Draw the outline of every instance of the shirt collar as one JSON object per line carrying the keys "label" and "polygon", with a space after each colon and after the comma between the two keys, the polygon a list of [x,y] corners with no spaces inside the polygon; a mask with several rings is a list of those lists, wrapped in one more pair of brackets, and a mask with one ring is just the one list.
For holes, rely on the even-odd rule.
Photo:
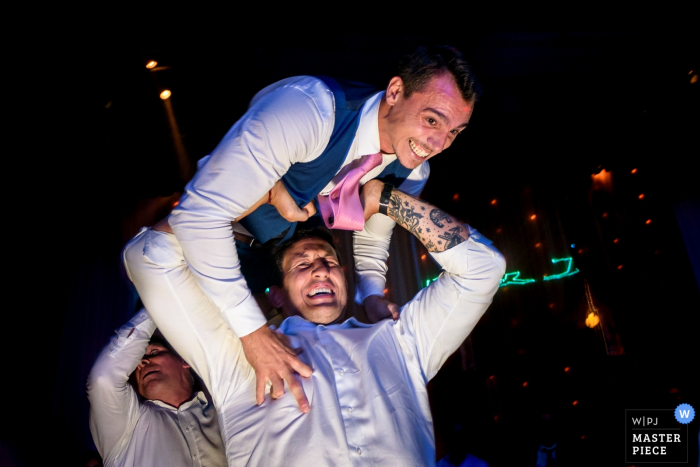
{"label": "shirt collar", "polygon": [[188,401],[184,403],[178,408],[176,408],[169,404],[163,402],[159,400],[147,400],[150,402],[160,407],[168,409],[175,412],[180,411],[184,411],[188,409],[197,403],[205,405],[208,403],[205,394],[201,391],[199,391]]}
{"label": "shirt collar", "polygon": [[311,331],[317,328],[321,328],[331,330],[344,329],[363,328],[370,327],[373,325],[360,322],[353,317],[352,317],[339,324],[325,325],[321,325],[310,322],[299,316],[293,316],[284,320],[279,327],[278,331],[286,335],[296,335],[305,331]]}

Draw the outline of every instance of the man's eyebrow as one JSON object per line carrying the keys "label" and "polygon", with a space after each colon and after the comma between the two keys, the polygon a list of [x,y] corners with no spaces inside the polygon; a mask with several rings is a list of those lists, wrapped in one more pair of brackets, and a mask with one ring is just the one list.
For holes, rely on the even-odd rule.
{"label": "man's eyebrow", "polygon": [[[446,116],[441,112],[433,108],[425,108],[424,111],[429,111],[435,114],[444,122],[449,123],[449,122]],[[468,122],[457,126],[454,128],[466,128],[468,124]]]}

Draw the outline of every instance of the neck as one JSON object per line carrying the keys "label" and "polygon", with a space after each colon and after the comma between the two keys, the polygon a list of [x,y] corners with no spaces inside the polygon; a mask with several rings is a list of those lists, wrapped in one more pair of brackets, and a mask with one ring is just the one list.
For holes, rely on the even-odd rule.
{"label": "neck", "polygon": [[393,154],[394,152],[389,136],[388,129],[388,116],[391,110],[391,106],[386,102],[386,93],[382,98],[380,102],[378,114],[378,124],[380,143],[380,151],[384,154]]}
{"label": "neck", "polygon": [[158,400],[169,405],[173,407],[178,408],[183,404],[191,400],[193,396],[193,392],[181,391],[174,391],[166,394],[162,394],[149,398],[152,400]]}

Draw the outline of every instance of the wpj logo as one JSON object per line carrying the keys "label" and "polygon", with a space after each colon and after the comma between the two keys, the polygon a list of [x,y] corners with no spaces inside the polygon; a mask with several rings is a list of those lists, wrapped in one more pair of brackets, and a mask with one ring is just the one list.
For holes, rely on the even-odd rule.
{"label": "wpj logo", "polygon": [[625,414],[625,462],[644,463],[688,463],[688,423],[694,419],[694,410],[689,404],[682,404],[675,409],[626,409]]}

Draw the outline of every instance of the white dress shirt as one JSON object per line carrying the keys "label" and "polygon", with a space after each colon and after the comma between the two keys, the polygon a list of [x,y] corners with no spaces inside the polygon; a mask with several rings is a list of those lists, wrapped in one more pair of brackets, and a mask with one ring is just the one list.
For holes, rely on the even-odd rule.
{"label": "white dress shirt", "polygon": [[[199,162],[198,171],[186,188],[185,193],[169,218],[169,222],[184,252],[188,264],[200,285],[219,308],[236,335],[242,337],[264,325],[266,320],[241,274],[240,265],[233,238],[233,230],[245,233],[243,226],[231,223],[263,196],[288,171],[292,164],[313,161],[323,153],[330,139],[334,124],[334,97],[330,89],[318,78],[302,76],[286,79],[264,88],[252,99],[250,109],[230,130],[212,153]],[[389,244],[394,222],[386,216],[369,219],[363,231],[354,234],[355,267],[358,277],[356,300],[360,304],[368,295],[383,295]],[[328,193],[349,169],[360,163],[363,156],[380,152],[378,112],[383,93],[379,92],[363,105],[357,133],[341,169],[321,193]],[[429,174],[429,167],[426,161],[415,169],[399,189],[415,197],[422,191]],[[385,167],[396,159],[396,155],[384,155],[382,164],[362,178],[361,185],[376,177]]]}
{"label": "white dress shirt", "polygon": [[99,356],[88,378],[88,396],[90,403],[90,427],[94,442],[106,466],[165,467],[179,467],[226,466],[226,458],[215,409],[202,392],[197,393],[191,400],[176,408],[160,401],[145,400],[140,402],[137,394],[128,381],[129,375],[136,367],[145,352],[151,336],[156,326],[146,311],[142,310],[128,323],[118,330],[117,334]]}
{"label": "white dress shirt", "polygon": [[431,256],[445,269],[437,281],[419,292],[402,310],[399,321],[385,320],[373,325],[363,324],[352,318],[338,325],[315,325],[297,316],[286,319],[278,330],[288,336],[292,346],[303,350],[299,358],[313,368],[313,375],[307,379],[299,377],[310,404],[310,413],[302,414],[288,387],[281,398],[272,401],[268,395],[263,403],[257,407],[255,398],[256,378],[245,357],[240,342],[225,324],[217,308],[210,303],[185,263],[182,250],[172,234],[144,229],[124,250],[128,273],[162,332],[204,380],[218,409],[229,465],[302,466],[422,466],[435,464],[434,435],[426,385],[469,334],[491,302],[506,267],[501,254],[475,230],[471,229],[469,239],[451,249]]}

